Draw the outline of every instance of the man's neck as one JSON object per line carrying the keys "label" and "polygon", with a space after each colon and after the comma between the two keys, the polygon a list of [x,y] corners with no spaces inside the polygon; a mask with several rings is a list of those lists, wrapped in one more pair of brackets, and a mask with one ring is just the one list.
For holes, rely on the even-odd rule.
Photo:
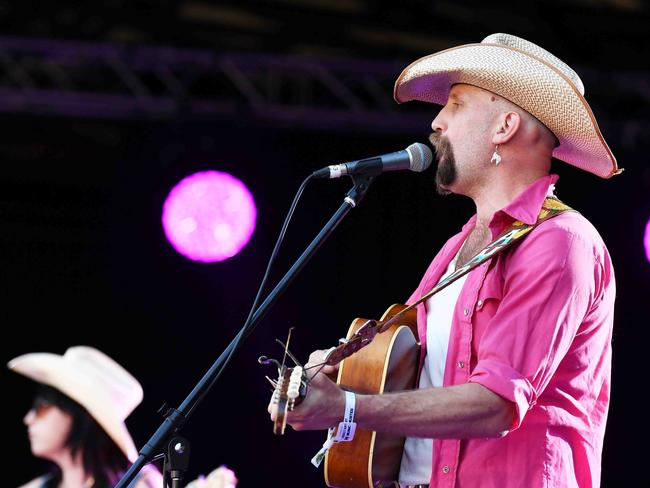
{"label": "man's neck", "polygon": [[476,227],[488,227],[495,213],[507,206],[532,184],[540,178],[549,174],[545,172],[531,172],[524,175],[518,175],[514,179],[507,174],[499,175],[477,191],[470,197],[475,201],[477,218]]}

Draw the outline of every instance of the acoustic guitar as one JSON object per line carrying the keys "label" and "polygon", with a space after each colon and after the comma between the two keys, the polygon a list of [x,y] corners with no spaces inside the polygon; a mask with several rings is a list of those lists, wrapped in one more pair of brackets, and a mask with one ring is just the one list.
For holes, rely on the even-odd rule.
{"label": "acoustic guitar", "polygon": [[[344,352],[345,359],[339,363],[337,383],[344,389],[364,394],[374,394],[411,389],[415,387],[418,369],[419,346],[417,341],[416,308],[403,312],[405,305],[395,304],[388,308],[379,323],[388,323],[393,316],[403,313],[396,321],[364,343],[363,348],[353,347],[354,352]],[[334,444],[326,454],[324,472],[326,484],[331,487],[344,488],[382,488],[394,485],[398,477],[404,442],[404,437],[371,431],[357,427],[354,440]],[[274,390],[272,401],[278,408],[274,428],[276,435],[284,432],[286,413],[298,405],[306,393],[308,380],[301,367],[289,368],[282,364],[277,381],[273,382]],[[345,338],[358,337],[361,329],[377,322],[357,317],[352,323]]]}

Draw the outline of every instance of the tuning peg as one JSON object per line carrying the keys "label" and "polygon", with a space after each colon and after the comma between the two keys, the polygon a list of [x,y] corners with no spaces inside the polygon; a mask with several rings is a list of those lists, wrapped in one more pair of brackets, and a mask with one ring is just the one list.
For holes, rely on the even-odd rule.
{"label": "tuning peg", "polygon": [[258,363],[264,365],[273,364],[279,369],[281,368],[281,364],[276,360],[272,358],[268,358],[267,356],[260,356],[258,359]]}

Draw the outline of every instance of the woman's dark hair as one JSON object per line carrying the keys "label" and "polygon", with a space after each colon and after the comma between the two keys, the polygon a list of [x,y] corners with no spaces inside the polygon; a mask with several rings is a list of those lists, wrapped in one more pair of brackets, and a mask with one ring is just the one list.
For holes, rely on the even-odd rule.
{"label": "woman's dark hair", "polygon": [[[89,413],[86,409],[66,395],[54,388],[44,385],[40,385],[36,393],[34,401],[35,405],[42,403],[50,404],[71,415],[72,419],[72,427],[65,445],[69,448],[73,456],[81,452],[84,469],[86,473],[93,476],[95,481],[93,487],[114,486],[128,468],[129,462],[125,455],[115,443]],[[61,473],[57,472],[49,481],[48,486],[56,486],[61,478]]]}

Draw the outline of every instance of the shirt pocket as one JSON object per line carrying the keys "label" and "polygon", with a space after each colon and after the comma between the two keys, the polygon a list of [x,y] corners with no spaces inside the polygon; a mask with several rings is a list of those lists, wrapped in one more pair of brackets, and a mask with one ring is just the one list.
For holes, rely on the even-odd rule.
{"label": "shirt pocket", "polygon": [[477,302],[476,302],[474,312],[477,320],[483,320],[491,318],[496,312],[503,296],[503,282],[490,274],[488,274],[479,290]]}

